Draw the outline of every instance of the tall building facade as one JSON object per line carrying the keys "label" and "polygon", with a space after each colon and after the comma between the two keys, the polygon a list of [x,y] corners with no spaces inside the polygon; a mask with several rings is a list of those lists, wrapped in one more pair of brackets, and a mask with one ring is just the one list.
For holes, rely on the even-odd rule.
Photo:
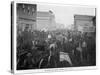
{"label": "tall building facade", "polygon": [[45,30],[49,31],[54,30],[56,26],[55,17],[55,16],[52,11],[37,11],[37,30]]}
{"label": "tall building facade", "polygon": [[25,29],[29,30],[33,30],[36,29],[36,13],[37,9],[36,11],[37,7],[36,4],[28,4],[18,3],[17,6],[17,29],[20,29],[18,30],[24,31]]}
{"label": "tall building facade", "polygon": [[75,30],[83,32],[95,32],[95,28],[94,21],[93,20],[95,16],[81,15],[76,15],[75,14],[74,19]]}

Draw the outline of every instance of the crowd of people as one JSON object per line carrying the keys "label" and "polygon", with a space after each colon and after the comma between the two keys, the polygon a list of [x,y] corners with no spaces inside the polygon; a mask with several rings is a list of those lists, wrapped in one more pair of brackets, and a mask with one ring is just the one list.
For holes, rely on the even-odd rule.
{"label": "crowd of people", "polygon": [[85,33],[73,31],[41,31],[35,30],[33,31],[26,30],[22,31],[18,31],[17,34],[17,68],[18,70],[29,69],[33,69],[50,68],[54,68],[67,67],[71,67],[88,66],[92,66],[96,65],[96,40],[95,33],[90,33],[92,34],[85,32]]}

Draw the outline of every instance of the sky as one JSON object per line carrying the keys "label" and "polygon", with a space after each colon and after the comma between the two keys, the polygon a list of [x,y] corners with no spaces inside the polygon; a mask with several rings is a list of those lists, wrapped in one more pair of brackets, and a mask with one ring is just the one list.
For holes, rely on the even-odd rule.
{"label": "sky", "polygon": [[66,27],[74,23],[74,15],[77,14],[82,15],[86,15],[95,16],[95,8],[91,7],[79,6],[75,6],[65,5],[61,5],[47,4],[38,4],[37,7],[37,11],[47,11],[51,10],[55,15],[55,21],[58,23],[64,24],[65,26]]}

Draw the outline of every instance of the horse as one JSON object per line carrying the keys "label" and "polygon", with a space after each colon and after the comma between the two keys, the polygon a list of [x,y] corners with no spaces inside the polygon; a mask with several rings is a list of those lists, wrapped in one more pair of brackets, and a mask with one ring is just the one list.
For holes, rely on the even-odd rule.
{"label": "horse", "polygon": [[[55,55],[55,51],[57,47],[56,43],[55,42],[53,43],[48,46],[48,54],[46,55],[42,58],[41,59],[39,64],[39,68],[44,67],[42,66],[44,62],[45,63],[44,66],[45,67],[51,67],[52,66],[51,61],[53,61],[55,64],[55,66],[56,68],[56,64],[55,62],[56,61],[52,60],[54,56]],[[54,66],[53,65],[53,67],[54,67]]]}

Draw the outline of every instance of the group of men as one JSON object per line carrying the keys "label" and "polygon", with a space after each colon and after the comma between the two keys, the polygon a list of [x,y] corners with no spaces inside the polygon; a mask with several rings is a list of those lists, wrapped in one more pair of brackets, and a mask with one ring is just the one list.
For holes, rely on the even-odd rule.
{"label": "group of men", "polygon": [[[89,36],[85,33],[86,34],[78,33],[77,35],[73,35],[73,34],[69,32],[64,33],[64,34],[59,32],[57,33],[50,32],[38,31],[34,31],[32,32],[28,31],[24,31],[17,34],[17,69],[30,69],[45,68],[49,68],[66,67],[83,66],[92,66],[96,64],[95,60],[95,52],[96,54],[95,47],[95,36]],[[74,31],[73,33],[75,33]]]}

